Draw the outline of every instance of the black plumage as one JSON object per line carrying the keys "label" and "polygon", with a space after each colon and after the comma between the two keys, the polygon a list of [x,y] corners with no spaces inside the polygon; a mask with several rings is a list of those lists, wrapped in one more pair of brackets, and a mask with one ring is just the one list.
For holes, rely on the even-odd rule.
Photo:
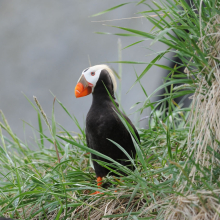
{"label": "black plumage", "polygon": [[[100,74],[92,95],[93,95],[92,105],[87,115],[86,122],[86,138],[88,147],[89,147],[113,159],[123,165],[133,169],[131,163],[128,159],[126,155],[114,144],[107,139],[110,139],[117,143],[121,146],[127,151],[130,156],[134,158],[136,153],[134,145],[130,135],[126,128],[118,116],[116,112],[122,115],[132,127],[138,139],[140,140],[138,133],[136,129],[128,117],[117,110],[117,109],[110,98],[108,92],[107,94],[106,87],[114,99],[114,94],[113,83],[110,75],[106,69],[103,69]],[[93,161],[95,172],[97,177],[105,177],[110,171],[104,167],[100,165],[95,161]],[[92,154],[92,159],[104,161],[109,163],[110,162],[96,155]]]}

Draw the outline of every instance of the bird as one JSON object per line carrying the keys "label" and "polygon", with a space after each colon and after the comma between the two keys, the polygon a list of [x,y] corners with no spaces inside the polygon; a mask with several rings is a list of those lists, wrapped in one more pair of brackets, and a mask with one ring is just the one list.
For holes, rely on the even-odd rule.
{"label": "bird", "polygon": [[[117,87],[117,83],[112,69],[108,65],[103,64],[90,67],[83,70],[81,76],[78,81],[75,88],[75,94],[76,98],[80,98],[92,94],[93,98],[92,103],[86,118],[86,130],[85,128],[87,146],[92,149],[97,151],[111,158],[122,165],[127,167],[132,170],[135,170],[131,162],[123,151],[110,141],[111,140],[115,142],[125,149],[126,152],[133,158],[135,158],[136,152],[135,147],[130,134],[121,120],[118,114],[122,116],[130,125],[132,127],[137,139],[140,142],[139,134],[129,118],[118,109],[116,100],[116,105],[111,101],[116,99],[115,94]],[[98,189],[102,184],[103,177],[110,173],[109,169],[99,164],[96,160],[102,161],[110,163],[108,160],[94,154],[91,155],[96,175]],[[119,169],[118,173],[125,175]],[[116,172],[113,176],[120,176]],[[92,194],[99,194],[99,190]]]}

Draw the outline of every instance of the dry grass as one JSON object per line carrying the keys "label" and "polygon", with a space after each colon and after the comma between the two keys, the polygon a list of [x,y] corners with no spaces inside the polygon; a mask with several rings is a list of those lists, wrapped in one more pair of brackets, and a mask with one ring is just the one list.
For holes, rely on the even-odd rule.
{"label": "dry grass", "polygon": [[[210,169],[210,183],[214,177],[213,170],[215,166],[219,167],[219,160],[214,156],[214,152],[220,152],[220,144],[215,140],[220,140],[220,73],[219,64],[215,62],[220,59],[220,16],[216,15],[207,25],[205,30],[207,35],[200,37],[198,44],[199,48],[203,51],[205,47],[208,55],[208,60],[209,68],[205,67],[198,77],[200,80],[193,98],[191,113],[191,117],[189,118],[190,128],[188,139],[188,144],[187,149],[188,155],[192,157],[196,165],[193,166],[189,175],[191,183],[196,184],[196,175],[202,178],[203,174],[198,167],[204,167]],[[185,196],[174,195],[171,203],[166,207],[165,205],[163,213],[164,219],[174,219],[178,220],[187,219],[211,219],[215,220],[220,219],[220,206],[219,202],[220,190],[217,189],[209,191],[200,189],[202,190],[189,190]],[[187,183],[186,181],[180,185],[179,192],[183,192]],[[208,84],[207,76],[210,80],[212,84]],[[186,73],[190,75],[191,74],[186,68]],[[209,146],[212,150],[208,150]]]}
{"label": "dry grass", "polygon": [[[119,192],[115,192],[113,198],[111,195],[111,199],[108,195],[100,196],[91,196],[91,200],[89,198],[85,204],[80,206],[72,212],[71,217],[68,218],[68,220],[80,220],[85,219],[100,220],[100,219],[109,220],[113,218],[105,217],[107,218],[102,218],[103,216],[114,215],[118,215],[122,214],[126,211],[127,212],[137,212],[145,206],[146,206],[146,201],[143,197],[143,193],[142,195],[138,193],[132,201],[133,202],[129,203],[130,195],[131,197],[131,192],[124,190],[120,190],[120,194]],[[58,211],[59,210],[54,210],[53,212],[49,213],[46,214],[47,219],[51,219],[51,220],[56,218]],[[31,206],[30,209],[26,211],[26,217],[31,216],[32,213],[40,208],[40,206],[36,206],[36,207],[33,211]],[[33,220],[36,220],[44,218],[40,212],[39,214],[34,217]],[[145,211],[147,210],[142,210],[142,212],[138,215],[142,216],[145,216]],[[65,213],[61,214],[60,219],[64,218],[64,214]],[[115,217],[114,219],[123,219],[123,217]],[[87,195],[91,193],[91,191],[85,191]]]}
{"label": "dry grass", "polygon": [[[110,198],[107,195],[103,196],[91,201],[87,206],[85,206],[84,205],[80,207],[72,213],[72,218],[70,219],[74,220],[76,219],[78,220],[85,219],[100,220],[101,218],[105,220],[115,219],[123,219],[123,216],[119,216],[124,214],[122,213],[129,212],[138,212],[146,205],[146,201],[144,198],[143,194],[137,193],[137,194],[133,200],[129,203],[130,195],[131,197],[131,192],[129,192],[125,190],[120,190],[120,194],[119,192],[115,192],[115,197]],[[107,218],[103,217],[109,215],[120,215],[117,217],[113,217],[115,218],[105,217]],[[91,210],[88,206],[92,206],[97,208],[98,209],[93,209]],[[138,216],[146,216],[144,215],[138,214],[140,215]]]}
{"label": "dry grass", "polygon": [[[206,36],[202,36],[199,41],[198,45],[203,51],[203,42],[208,40],[204,38],[208,38],[211,42],[215,42],[214,46],[210,45],[209,49],[209,53],[208,62],[210,66],[209,71],[207,68],[197,77],[201,78],[200,83],[194,95],[191,113],[190,124],[191,129],[189,134],[188,145],[188,152],[190,156],[194,151],[194,156],[195,162],[201,164],[199,165],[207,167],[214,163],[214,155],[207,151],[207,146],[209,146],[216,152],[220,151],[219,144],[214,140],[220,140],[220,77],[220,71],[219,67],[214,58],[220,60],[220,27],[216,25],[220,23],[220,15],[214,17],[215,20],[212,25],[208,24],[206,28],[207,34]],[[192,181],[194,181],[195,174],[197,169],[194,167],[189,175],[193,177]],[[210,77],[212,79],[211,85],[208,85],[206,77]],[[211,169],[210,177],[211,179],[213,173]],[[194,137],[190,136],[192,135],[194,129]]]}
{"label": "dry grass", "polygon": [[194,220],[208,220],[210,219],[215,220],[219,220],[220,218],[220,205],[218,200],[214,196],[213,198],[213,193],[214,193],[219,196],[220,196],[220,190],[215,190],[212,192],[210,191],[206,191],[202,190],[204,191],[197,191],[197,194],[190,194],[184,197],[180,196],[175,197],[173,201],[173,204],[169,204],[169,205],[163,214],[164,214],[164,219],[171,220],[185,220],[189,219]]}

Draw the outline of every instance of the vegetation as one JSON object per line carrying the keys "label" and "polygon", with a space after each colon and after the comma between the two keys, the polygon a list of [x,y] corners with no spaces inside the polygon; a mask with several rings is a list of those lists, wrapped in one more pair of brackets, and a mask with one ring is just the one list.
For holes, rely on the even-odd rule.
{"label": "vegetation", "polygon": [[[37,99],[35,99],[38,108],[29,100],[38,115],[39,129],[34,128],[36,136],[35,140],[38,150],[33,151],[13,133],[2,111],[1,113],[2,119],[0,123],[1,151],[0,166],[1,164],[0,199],[1,215],[9,216],[18,219],[132,219],[220,219],[219,153],[220,135],[220,113],[219,90],[220,74],[219,70],[220,32],[220,4],[218,0],[192,0],[192,8],[183,0],[153,2],[153,7],[143,0],[136,3],[145,5],[148,10],[139,13],[155,25],[151,33],[120,27],[114,27],[125,32],[116,35],[138,36],[142,39],[127,47],[133,46],[147,39],[152,39],[152,43],[162,42],[168,46],[167,50],[156,54],[154,59],[146,67],[134,83],[139,83],[147,99],[138,105],[140,113],[147,108],[151,108],[148,129],[139,129],[141,140],[140,146],[134,141],[137,152],[137,158],[133,162],[137,169],[133,172],[126,168],[120,167],[129,176],[124,176],[120,182],[115,178],[108,176],[102,189],[103,194],[93,196],[89,195],[93,190],[97,190],[95,176],[88,152],[101,155],[86,146],[85,132],[80,126],[76,118],[70,114],[60,101],[56,100],[66,113],[80,129],[80,133],[74,136],[61,125],[55,122],[54,104],[50,123]],[[153,65],[171,71],[165,82],[155,92],[165,88],[165,93],[162,99],[154,103],[150,101],[153,94],[148,96],[140,80]],[[182,60],[182,64],[176,65],[174,69],[155,63],[171,51]],[[174,101],[175,97],[183,97],[193,93],[191,108],[183,108],[182,104]],[[47,125],[51,136],[46,136],[42,126],[43,120]],[[128,61],[117,61],[121,63],[139,64],[144,62]],[[101,13],[108,12],[124,5],[122,4]],[[3,136],[2,129],[6,131],[11,138]],[[112,165],[100,162],[111,170]],[[50,142],[51,148],[45,148],[46,142]],[[178,70],[182,67],[186,68],[183,74]],[[170,91],[166,90],[167,86],[171,86]],[[152,12],[155,16],[151,16]]]}

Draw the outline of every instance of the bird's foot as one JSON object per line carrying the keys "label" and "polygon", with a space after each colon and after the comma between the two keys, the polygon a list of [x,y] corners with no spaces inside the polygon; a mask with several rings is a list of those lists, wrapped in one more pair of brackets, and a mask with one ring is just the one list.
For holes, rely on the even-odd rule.
{"label": "bird's foot", "polygon": [[105,194],[98,191],[95,192],[90,194],[91,195],[103,194]]}
{"label": "bird's foot", "polygon": [[[102,184],[102,177],[97,177],[97,185],[99,189]],[[98,191],[97,191],[89,195],[103,194],[105,194]]]}

